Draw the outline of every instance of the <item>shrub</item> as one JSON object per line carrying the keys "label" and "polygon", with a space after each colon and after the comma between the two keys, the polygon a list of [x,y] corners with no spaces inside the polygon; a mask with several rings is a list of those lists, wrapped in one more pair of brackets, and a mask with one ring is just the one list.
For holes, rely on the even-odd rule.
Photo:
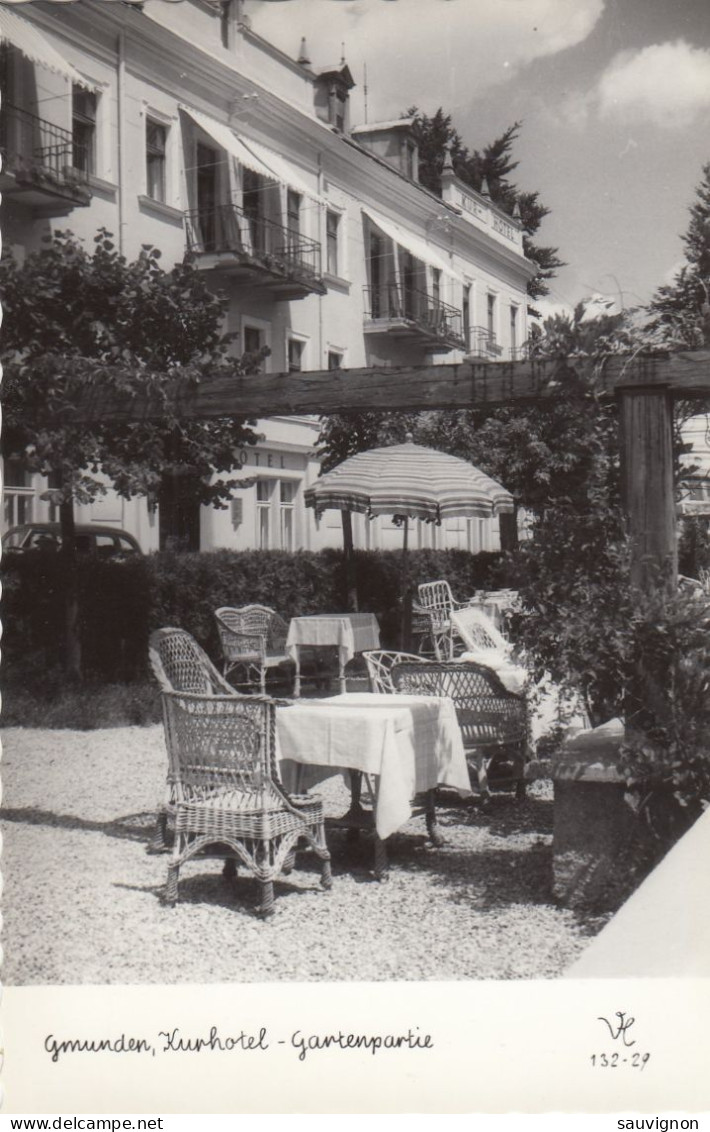
{"label": "shrub", "polygon": [[659,841],[666,845],[673,843],[710,804],[710,601],[696,595],[680,594],[669,597],[661,591],[637,602],[629,627],[629,672],[626,701],[627,739],[621,751],[621,768],[627,778],[630,802]]}
{"label": "shrub", "polygon": [[[319,552],[235,551],[224,550],[190,554],[162,553],[120,561],[85,557],[79,561],[80,629],[85,680],[101,683],[126,682],[147,677],[147,640],[152,629],[172,625],[187,629],[214,658],[220,654],[213,613],[218,606],[260,603],[275,607],[286,619],[298,615],[344,610],[346,585],[344,554],[332,548]],[[64,565],[60,555],[36,551],[4,559],[4,680],[6,687],[22,685],[42,690],[62,686]],[[357,552],[356,557],[359,606],[378,615],[383,646],[398,644],[402,559],[400,551]],[[417,551],[410,553],[408,574],[410,585],[447,576],[456,595],[497,584],[501,565],[500,554],[472,555],[463,551]]]}

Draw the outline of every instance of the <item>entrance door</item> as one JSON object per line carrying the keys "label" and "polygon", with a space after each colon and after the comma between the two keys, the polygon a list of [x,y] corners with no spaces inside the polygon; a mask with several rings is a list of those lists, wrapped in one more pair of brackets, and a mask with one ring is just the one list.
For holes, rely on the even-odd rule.
{"label": "entrance door", "polygon": [[218,151],[198,141],[196,155],[196,184],[198,221],[203,251],[208,252],[217,250],[219,229],[218,216],[218,166],[219,156]]}

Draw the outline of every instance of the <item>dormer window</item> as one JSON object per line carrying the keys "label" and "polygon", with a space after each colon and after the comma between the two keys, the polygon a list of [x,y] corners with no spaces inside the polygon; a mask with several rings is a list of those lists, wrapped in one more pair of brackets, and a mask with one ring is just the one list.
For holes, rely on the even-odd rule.
{"label": "dormer window", "polygon": [[414,118],[403,118],[385,122],[373,123],[357,126],[351,131],[354,139],[361,145],[391,166],[408,179],[414,182],[418,182],[418,147],[413,132]]}
{"label": "dormer window", "polygon": [[339,66],[322,69],[317,75],[315,85],[315,105],[317,116],[340,132],[346,132],[349,128],[349,92],[355,84],[347,64],[341,62]]}

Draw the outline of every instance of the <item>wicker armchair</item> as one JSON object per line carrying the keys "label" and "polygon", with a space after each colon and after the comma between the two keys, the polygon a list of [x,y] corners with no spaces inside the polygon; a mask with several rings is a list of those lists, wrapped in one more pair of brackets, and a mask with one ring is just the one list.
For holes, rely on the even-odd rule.
{"label": "wicker armchair", "polygon": [[[149,640],[149,663],[162,691],[186,692],[204,695],[216,695],[237,694],[230,684],[222,677],[202,648],[188,632],[180,628],[168,627],[153,632]],[[166,786],[166,796],[157,816],[155,834],[149,846],[149,851],[160,852],[169,848],[168,823],[175,815],[176,789],[174,777],[169,762]]]}
{"label": "wicker armchair", "polygon": [[249,605],[241,608],[223,607],[216,610],[215,615],[223,656],[223,673],[225,677],[236,668],[241,667],[245,670],[246,682],[250,683],[254,677],[258,677],[261,693],[265,694],[266,670],[291,661],[285,650],[285,645],[288,629],[286,622],[272,609],[259,605]]}
{"label": "wicker armchair", "polygon": [[453,700],[462,734],[473,785],[486,799],[492,788],[514,788],[518,800],[525,795],[524,770],[527,752],[527,708],[525,696],[508,692],[492,669],[470,662],[441,663],[421,660],[415,663],[403,662],[392,669],[392,678],[396,691],[402,693],[447,696]]}
{"label": "wicker armchair", "polygon": [[373,693],[394,693],[395,689],[392,679],[392,670],[397,664],[407,661],[415,663],[423,659],[412,654],[401,652],[382,650],[370,650],[362,654],[367,666],[370,688]]}
{"label": "wicker armchair", "polygon": [[454,610],[465,608],[470,603],[458,601],[453,597],[449,583],[445,580],[438,580],[433,582],[420,584],[418,588],[418,599],[415,612],[424,624],[435,658],[439,661],[452,660],[454,653],[454,640],[452,632],[451,615]]}
{"label": "wicker armchair", "polygon": [[326,889],[331,887],[330,855],[326,847],[322,804],[315,801],[307,813],[297,808],[283,789],[276,774],[274,702],[258,696],[200,695],[177,692],[163,692],[166,746],[176,791],[175,816],[175,840],[167,878],[165,900],[172,906],[177,900],[180,867],[198,854],[217,857],[231,863],[230,873],[235,874],[238,861],[247,867],[260,884],[260,898],[256,911],[264,918],[274,912],[274,879],[289,866],[298,842],[305,841],[322,861],[321,884]]}

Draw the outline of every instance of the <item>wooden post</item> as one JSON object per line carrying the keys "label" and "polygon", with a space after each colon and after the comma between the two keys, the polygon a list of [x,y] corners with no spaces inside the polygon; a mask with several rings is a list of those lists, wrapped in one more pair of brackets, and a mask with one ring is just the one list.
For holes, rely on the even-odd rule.
{"label": "wooden post", "polygon": [[622,487],[631,545],[631,582],[647,592],[658,584],[658,570],[663,571],[663,582],[672,591],[677,584],[676,510],[674,496],[672,434],[672,397],[667,388],[637,387],[620,389],[620,407]]}

